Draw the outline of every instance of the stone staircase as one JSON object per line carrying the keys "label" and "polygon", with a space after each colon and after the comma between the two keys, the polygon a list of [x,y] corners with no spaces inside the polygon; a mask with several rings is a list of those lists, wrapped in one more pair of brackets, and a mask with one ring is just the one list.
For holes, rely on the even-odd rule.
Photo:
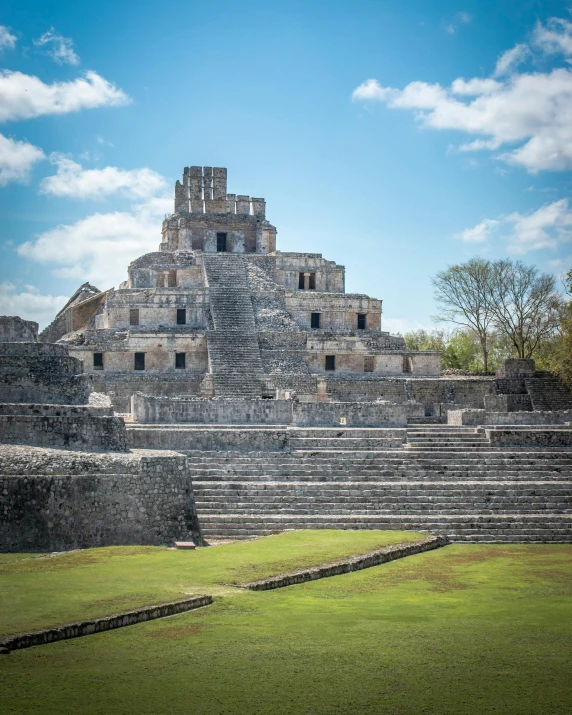
{"label": "stone staircase", "polygon": [[449,426],[449,425],[410,424],[407,429],[407,440],[405,445],[408,449],[427,452],[440,451],[460,451],[491,450],[490,441],[482,428]]}
{"label": "stone staircase", "polygon": [[572,493],[570,487],[572,472],[572,450],[530,450],[490,449],[483,435],[469,428],[445,429],[440,424],[428,429],[423,426],[409,428],[406,448],[375,444],[376,436],[317,436],[314,429],[294,437],[291,452],[187,452],[200,522],[206,538],[245,538],[288,529],[311,528],[356,529],[425,529],[446,534],[454,541],[540,542],[551,541],[572,542]]}
{"label": "stone staircase", "polygon": [[220,253],[203,255],[203,265],[206,283],[209,289],[210,307],[214,328],[206,333],[210,367],[213,376],[215,396],[253,398],[262,396],[262,385],[261,380],[263,371],[256,331],[254,315],[247,279],[245,262],[242,255]]}
{"label": "stone staircase", "polygon": [[556,376],[548,375],[543,375],[532,378],[525,379],[525,384],[532,403],[532,409],[546,411],[568,410],[572,409],[572,395]]}

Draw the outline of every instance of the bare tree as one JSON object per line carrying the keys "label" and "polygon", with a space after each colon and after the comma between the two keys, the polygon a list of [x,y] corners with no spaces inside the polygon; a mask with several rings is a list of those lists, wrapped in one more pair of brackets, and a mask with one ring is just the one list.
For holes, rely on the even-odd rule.
{"label": "bare tree", "polygon": [[432,280],[437,303],[441,310],[440,315],[434,316],[436,320],[450,322],[467,327],[477,335],[483,356],[484,370],[488,372],[489,342],[489,331],[494,319],[491,301],[493,282],[495,272],[492,265],[489,261],[476,257],[463,264],[450,266],[444,271],[439,272]]}
{"label": "bare tree", "polygon": [[562,308],[562,298],[556,291],[556,281],[552,275],[539,272],[535,267],[526,265],[520,261],[501,260],[491,264],[493,273],[490,305],[495,325],[499,331],[505,334],[513,346],[519,358],[530,358],[543,340],[551,336],[559,327]]}

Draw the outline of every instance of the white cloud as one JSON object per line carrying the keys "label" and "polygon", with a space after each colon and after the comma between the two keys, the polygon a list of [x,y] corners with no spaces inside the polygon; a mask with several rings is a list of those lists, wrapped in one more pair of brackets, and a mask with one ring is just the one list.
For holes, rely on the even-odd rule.
{"label": "white cloud", "polygon": [[[450,89],[434,84],[416,81],[409,84],[402,90],[382,87],[376,80],[368,80],[369,96],[363,97],[362,84],[354,93],[354,98],[384,100],[391,109],[410,109],[415,111],[417,120],[426,126],[436,129],[461,131],[482,138],[472,143],[463,145],[463,151],[519,144],[516,148],[507,151],[499,157],[508,163],[521,165],[533,173],[543,169],[560,170],[572,168],[572,71],[558,67],[549,73],[518,74],[502,82],[479,87],[474,81],[456,80]],[[475,99],[465,101],[457,98],[469,85],[477,95]]]}
{"label": "white cloud", "polygon": [[510,73],[520,64],[528,58],[530,54],[530,50],[526,44],[517,44],[515,47],[502,53],[497,61],[493,76],[499,77]]}
{"label": "white cloud", "polygon": [[89,108],[123,105],[130,102],[130,98],[122,91],[93,71],[86,72],[85,76],[71,81],[46,84],[37,77],[3,69],[0,73],[0,121],[32,118],[43,115],[63,114]]}
{"label": "white cloud", "polygon": [[524,253],[530,250],[545,248],[555,248],[560,244],[572,240],[572,211],[569,207],[567,199],[562,199],[546,205],[533,212],[525,215],[515,212],[506,219],[513,227],[513,234],[509,238],[509,250],[515,253]]}
{"label": "white cloud", "polygon": [[492,229],[498,225],[499,221],[494,219],[484,219],[484,220],[471,229],[464,230],[459,236],[462,241],[470,243],[477,242],[485,242],[489,236]]}
{"label": "white cloud", "polygon": [[[33,241],[22,244],[17,250],[20,255],[42,264],[53,266],[53,273],[59,277],[89,280],[102,288],[117,287],[126,277],[126,267],[133,260],[143,254],[157,250],[161,239],[160,229],[162,216],[167,205],[166,199],[156,197],[150,201],[136,206],[132,212],[95,213],[73,224],[58,226],[41,234]],[[167,210],[172,211],[172,201],[169,201]]]}
{"label": "white cloud", "polygon": [[445,24],[445,31],[451,34],[455,34],[458,28],[463,24],[469,23],[472,19],[472,15],[464,11],[462,11],[455,14],[451,20]]}
{"label": "white cloud", "polygon": [[17,37],[11,33],[7,27],[0,25],[0,51],[12,49],[14,48],[17,40]]}
{"label": "white cloud", "polygon": [[0,186],[4,186],[11,182],[24,182],[28,180],[30,171],[33,165],[37,162],[45,158],[44,152],[39,148],[25,141],[20,141],[12,139],[0,134]]}
{"label": "white cloud", "polygon": [[15,285],[9,282],[0,283],[0,315],[18,316],[28,320],[33,320],[39,323],[41,329],[50,322],[70,297],[46,295],[42,294],[33,286],[26,286],[22,289],[18,290]]}
{"label": "white cloud", "polygon": [[485,242],[489,237],[493,228],[499,228],[503,231],[509,252],[523,254],[533,250],[546,249],[555,249],[560,245],[572,240],[572,212],[567,199],[561,199],[545,205],[534,211],[524,214],[518,212],[496,219],[486,219],[473,228],[467,229],[460,234],[460,238],[466,242]]}
{"label": "white cloud", "polygon": [[57,167],[57,174],[43,179],[40,185],[40,193],[84,199],[102,199],[112,194],[119,193],[123,195],[139,199],[150,198],[165,187],[165,180],[157,173],[147,168],[130,170],[126,170],[109,166],[102,169],[83,169],[81,165],[62,155],[52,155],[52,161]]}
{"label": "white cloud", "polygon": [[44,33],[41,37],[33,41],[34,45],[41,47],[47,45],[47,52],[57,64],[62,64],[79,65],[80,58],[73,49],[73,41],[55,32],[55,30],[52,26],[48,31]]}
{"label": "white cloud", "polygon": [[355,89],[352,95],[352,99],[355,101],[362,100],[375,100],[384,101],[387,97],[388,90],[383,89],[377,79],[369,79],[365,81]]}
{"label": "white cloud", "polygon": [[[390,109],[405,109],[413,111],[416,119],[425,126],[438,130],[454,130],[470,136],[472,140],[461,144],[460,151],[503,150],[497,158],[507,163],[520,166],[533,173],[543,170],[567,170],[572,168],[572,69],[568,66],[555,68],[547,72],[517,72],[517,66],[531,54],[531,48],[525,44],[519,44],[501,55],[497,62],[493,77],[456,78],[449,87],[420,81],[413,81],[401,89],[383,86],[377,79],[369,79],[356,88],[352,96],[353,100],[385,102]],[[538,24],[533,35],[533,45],[543,52],[560,52],[572,58],[572,22],[552,17],[545,25]]]}
{"label": "white cloud", "polygon": [[547,22],[545,26],[538,22],[533,33],[533,43],[543,51],[550,54],[554,54],[561,53],[568,56],[572,54],[572,22],[561,18],[550,18]]}

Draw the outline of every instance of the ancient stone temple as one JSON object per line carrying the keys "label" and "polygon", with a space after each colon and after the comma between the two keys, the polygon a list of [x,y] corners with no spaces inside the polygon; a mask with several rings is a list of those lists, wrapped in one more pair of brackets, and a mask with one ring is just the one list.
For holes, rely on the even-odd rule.
{"label": "ancient stone temple", "polygon": [[536,372],[534,360],[507,360],[496,376],[440,376],[440,353],[407,351],[403,339],[382,331],[381,300],[345,292],[344,267],[315,254],[276,251],[276,229],[266,220],[264,199],[226,193],[226,169],[190,167],[175,188],[175,212],[164,221],[159,251],[139,257],[129,267],[127,282],[104,292],[85,282],[37,339],[37,324],[14,317],[0,317],[0,539],[0,547],[9,550],[45,550],[128,543],[167,544],[172,539],[242,538],[301,528],[366,529],[429,529],[457,541],[536,542],[571,541],[572,395],[553,375]]}
{"label": "ancient stone temple", "polygon": [[65,342],[89,373],[95,373],[97,389],[110,395],[118,412],[129,412],[129,397],[137,391],[156,396],[194,395],[204,397],[278,398],[293,395],[304,401],[328,400],[344,393],[359,401],[383,398],[396,387],[378,380],[383,377],[439,375],[439,353],[406,351],[404,340],[381,330],[382,301],[362,294],[345,293],[345,268],[314,253],[290,253],[276,250],[276,229],[266,218],[265,199],[227,193],[227,172],[225,168],[189,167],[175,187],[175,212],[163,222],[159,251],[141,256],[129,265],[127,282],[103,294],[88,283],[81,287],[39,339]]}

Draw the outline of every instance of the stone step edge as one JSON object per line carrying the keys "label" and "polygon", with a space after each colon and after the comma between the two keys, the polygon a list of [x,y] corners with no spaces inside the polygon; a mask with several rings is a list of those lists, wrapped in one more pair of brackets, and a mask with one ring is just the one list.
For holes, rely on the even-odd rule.
{"label": "stone step edge", "polygon": [[442,547],[449,544],[449,540],[443,536],[432,535],[422,541],[393,545],[371,552],[331,563],[294,572],[286,573],[269,578],[237,585],[241,588],[256,591],[269,590],[293,585],[328,577],[339,575],[380,565],[398,559]]}
{"label": "stone step edge", "polygon": [[0,641],[0,653],[6,653],[11,651],[92,634],[102,632],[150,620],[166,617],[212,604],[213,598],[209,595],[200,595],[168,603],[157,604],[105,617],[71,623],[41,630],[13,635]]}

